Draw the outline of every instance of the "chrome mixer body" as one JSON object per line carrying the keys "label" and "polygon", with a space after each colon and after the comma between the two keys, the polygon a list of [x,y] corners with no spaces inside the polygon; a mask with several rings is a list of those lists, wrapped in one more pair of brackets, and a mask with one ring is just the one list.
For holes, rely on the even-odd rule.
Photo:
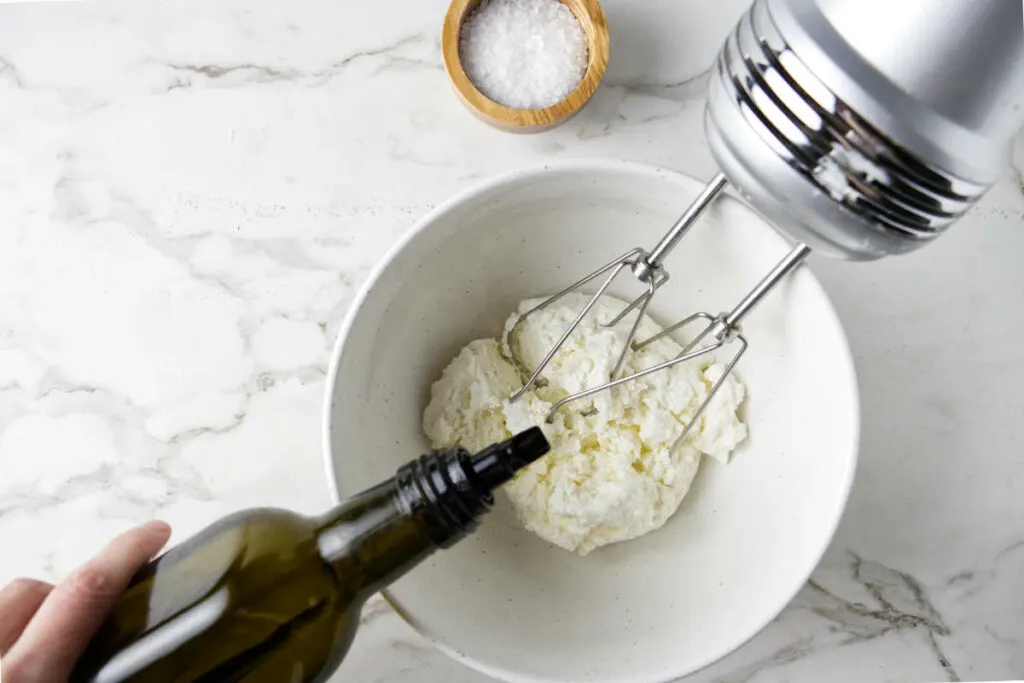
{"label": "chrome mixer body", "polygon": [[[1017,0],[756,0],[726,39],[711,72],[704,125],[712,154],[721,170],[651,251],[636,247],[521,315],[508,334],[508,345],[524,376],[524,386],[510,398],[515,400],[541,380],[544,368],[615,279],[626,272],[640,283],[642,293],[607,325],[616,325],[634,316],[617,363],[607,382],[564,398],[553,406],[549,418],[569,403],[681,363],[733,347],[719,379],[711,387],[677,441],[681,444],[749,345],[739,327],[745,316],[814,250],[832,257],[863,261],[913,251],[940,235],[982,197],[1008,166],[1011,142],[1024,124],[1024,6]],[[735,306],[724,314],[694,313],[651,340],[635,340],[639,320],[669,274],[663,261],[727,184],[797,245]],[[516,354],[515,336],[532,314],[595,282],[597,290],[537,368],[523,368]],[[689,326],[696,330],[677,358],[626,376],[619,376],[626,355],[664,335]]]}
{"label": "chrome mixer body", "polygon": [[1012,139],[1024,122],[1024,3],[1000,0],[757,0],[739,21],[723,45],[710,76],[705,127],[712,155],[732,186],[778,229],[824,254],[852,260],[869,260],[914,250],[933,240],[968,210],[998,178],[1008,164]]}

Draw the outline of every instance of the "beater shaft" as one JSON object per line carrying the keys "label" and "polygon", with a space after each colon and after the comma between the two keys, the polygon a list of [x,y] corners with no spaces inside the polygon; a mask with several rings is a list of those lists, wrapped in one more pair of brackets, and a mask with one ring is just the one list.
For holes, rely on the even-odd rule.
{"label": "beater shaft", "polygon": [[664,260],[674,248],[679,241],[702,214],[704,210],[718,195],[728,185],[728,179],[720,172],[714,176],[701,193],[679,218],[668,232],[650,252],[645,259],[649,267],[660,270]]}
{"label": "beater shaft", "polygon": [[796,246],[745,296],[735,308],[726,315],[724,322],[731,327],[737,327],[743,319],[776,285],[784,277],[802,263],[811,252],[810,247],[801,243]]}

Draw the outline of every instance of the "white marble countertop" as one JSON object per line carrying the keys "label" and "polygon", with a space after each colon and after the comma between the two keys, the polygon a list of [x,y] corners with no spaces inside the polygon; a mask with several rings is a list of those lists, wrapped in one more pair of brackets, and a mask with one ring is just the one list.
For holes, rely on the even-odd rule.
{"label": "white marble countertop", "polygon": [[[747,0],[695,2],[606,0],[613,50],[605,84],[581,116],[550,133],[522,138],[497,132],[470,118],[450,91],[438,56],[443,0],[380,3],[219,0],[201,3],[153,2],[0,5],[0,548],[0,584],[20,574],[56,579],[119,529],[152,517],[167,519],[180,540],[220,515],[248,505],[281,505],[312,514],[330,503],[321,464],[320,409],[329,347],[354,292],[383,251],[431,206],[482,176],[554,158],[622,158],[661,165],[707,178],[714,170],[702,138],[703,70]],[[839,682],[970,680],[1024,678],[1024,277],[1024,202],[1019,171],[1012,173],[949,235],[918,254],[875,264],[813,263],[847,325],[863,391],[863,446],[858,477],[844,521],[821,567],[793,604],[760,637],[692,680],[736,683],[826,679]],[[382,601],[374,601],[336,681],[484,681],[422,641]]]}

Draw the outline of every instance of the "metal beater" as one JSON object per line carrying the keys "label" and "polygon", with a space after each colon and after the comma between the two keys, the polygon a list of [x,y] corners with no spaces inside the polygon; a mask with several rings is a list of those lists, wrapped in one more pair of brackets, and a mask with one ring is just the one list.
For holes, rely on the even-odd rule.
{"label": "metal beater", "polygon": [[[1013,0],[935,0],[894,3],[890,0],[756,0],[724,42],[710,77],[704,124],[710,147],[720,171],[653,249],[634,248],[522,314],[510,330],[506,341],[519,368],[513,337],[529,316],[597,280],[597,290],[553,347],[510,400],[516,400],[539,381],[546,366],[619,274],[628,269],[646,290],[607,324],[616,326],[635,310],[635,319],[608,382],[566,397],[552,406],[548,421],[566,404],[734,344],[737,348],[676,443],[685,438],[748,347],[739,324],[775,286],[806,259],[812,247],[821,254],[849,260],[870,260],[914,250],[933,240],[975,204],[1006,168],[1012,139],[1024,124],[1024,9]],[[639,324],[657,290],[670,278],[664,260],[727,184],[798,244],[730,311],[716,315],[698,311],[649,339],[635,341]],[[675,331],[699,323],[703,324],[676,359],[618,378],[627,354]]]}
{"label": "metal beater", "polygon": [[[525,367],[516,354],[515,334],[529,317],[569,294],[604,276],[595,293],[521,387],[509,400],[515,401],[540,380],[543,370],[620,273],[628,267],[633,276],[647,287],[645,291],[604,326],[612,327],[620,323],[632,312],[636,311],[633,322],[608,382],[565,397],[553,405],[547,417],[549,423],[559,409],[569,403],[716,351],[735,342],[736,351],[726,363],[724,372],[712,385],[707,395],[679,437],[677,443],[684,439],[748,347],[748,342],[739,329],[741,322],[750,312],[784,277],[798,267],[812,250],[802,243],[792,249],[732,310],[714,316],[706,312],[697,312],[669,326],[655,336],[639,341],[635,340],[639,324],[658,288],[670,278],[663,262],[705,209],[728,183],[724,175],[718,174],[650,252],[635,248],[570,285],[519,316],[507,334],[507,344],[517,368]],[[670,334],[699,322],[705,324],[675,358],[623,377],[617,377],[629,352],[638,350]]]}

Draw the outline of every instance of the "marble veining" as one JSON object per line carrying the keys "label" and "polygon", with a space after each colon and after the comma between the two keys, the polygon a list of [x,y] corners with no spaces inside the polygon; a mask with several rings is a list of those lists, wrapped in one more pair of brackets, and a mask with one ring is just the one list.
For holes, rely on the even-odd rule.
{"label": "marble veining", "polygon": [[[57,579],[117,531],[151,516],[167,519],[179,540],[223,514],[246,506],[278,505],[313,514],[330,504],[320,461],[320,411],[329,349],[354,294],[378,259],[427,209],[475,180],[518,167],[564,158],[620,158],[665,166],[707,178],[715,171],[701,132],[707,65],[746,0],[714,3],[604,0],[613,39],[606,83],[576,119],[541,136],[504,135],[472,119],[449,89],[439,55],[443,0],[400,4],[243,1],[152,3],[102,0],[83,3],[0,4],[0,505],[0,584],[21,574]],[[727,683],[999,680],[1024,677],[1024,505],[1020,434],[1024,273],[1024,141],[1016,141],[1013,168],[958,227],[920,253],[874,265],[812,261],[847,327],[862,389],[863,441],[857,484],[834,542],[813,577],[779,618],[739,651],[688,680]],[[361,632],[335,681],[479,683],[488,679],[452,660],[413,633],[379,597],[363,611]]]}

